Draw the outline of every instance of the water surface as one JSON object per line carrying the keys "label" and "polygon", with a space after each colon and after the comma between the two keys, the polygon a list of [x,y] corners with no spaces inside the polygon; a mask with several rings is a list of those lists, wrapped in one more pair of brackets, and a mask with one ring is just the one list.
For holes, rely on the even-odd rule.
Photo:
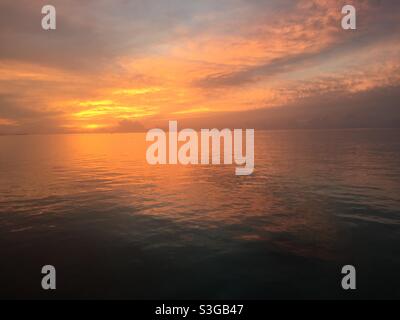
{"label": "water surface", "polygon": [[[400,130],[332,130],[328,131],[256,131],[255,152],[255,173],[251,176],[235,176],[233,166],[151,166],[146,163],[144,134],[124,134],[0,136],[0,297],[11,298],[162,298],[254,299],[291,298],[400,298]],[[340,269],[345,263],[357,267],[357,290],[353,292],[342,291]],[[41,291],[41,267],[46,264],[54,265],[57,270],[57,292]]]}

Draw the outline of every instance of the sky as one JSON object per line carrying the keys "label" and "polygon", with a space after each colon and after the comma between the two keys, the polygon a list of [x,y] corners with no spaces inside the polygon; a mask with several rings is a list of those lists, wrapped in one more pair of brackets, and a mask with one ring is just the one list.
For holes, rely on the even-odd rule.
{"label": "sky", "polygon": [[[400,113],[397,105],[400,94],[400,0],[355,0],[351,1],[319,0],[195,0],[84,0],[46,0],[0,0],[0,133],[130,132],[165,126],[169,120],[177,120],[188,126],[199,127],[241,127],[272,128],[383,127],[400,126]],[[41,7],[47,4],[53,4],[57,11],[57,30],[46,31],[41,28]],[[341,25],[341,9],[344,4],[353,4],[357,10],[357,30],[342,30]]]}

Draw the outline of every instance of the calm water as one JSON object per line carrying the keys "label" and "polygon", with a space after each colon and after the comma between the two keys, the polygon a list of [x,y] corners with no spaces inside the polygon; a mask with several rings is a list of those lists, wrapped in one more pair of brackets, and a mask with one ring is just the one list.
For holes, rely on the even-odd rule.
{"label": "calm water", "polygon": [[[144,134],[17,136],[0,136],[0,297],[69,298],[283,298],[400,298],[400,130],[351,130],[345,131],[294,131],[256,132],[256,171],[249,177],[235,177],[233,166],[150,166],[146,164]],[[345,292],[340,288],[341,266],[352,263],[357,269],[357,292]],[[57,291],[49,293],[40,290],[41,266],[51,264],[57,268]]]}

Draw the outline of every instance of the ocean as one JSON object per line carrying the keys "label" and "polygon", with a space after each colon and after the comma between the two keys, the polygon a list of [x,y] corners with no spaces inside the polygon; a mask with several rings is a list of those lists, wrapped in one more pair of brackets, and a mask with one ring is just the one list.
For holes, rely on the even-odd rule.
{"label": "ocean", "polygon": [[[251,176],[235,176],[234,165],[173,165],[153,166],[146,163],[145,133],[0,136],[0,298],[158,299],[323,299],[400,298],[400,129],[362,129],[356,130],[321,130],[255,131],[255,170]],[[53,264],[57,273],[57,290],[44,292],[41,287],[41,267]],[[353,265],[357,272],[357,290],[343,290],[341,269],[344,265]]]}

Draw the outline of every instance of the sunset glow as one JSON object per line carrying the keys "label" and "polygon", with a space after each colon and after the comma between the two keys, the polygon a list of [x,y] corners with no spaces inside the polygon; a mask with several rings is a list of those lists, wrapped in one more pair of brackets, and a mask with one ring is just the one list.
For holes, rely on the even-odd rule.
{"label": "sunset glow", "polygon": [[259,314],[267,315],[272,301],[317,300],[400,300],[400,138],[400,0],[0,0],[0,300],[128,300],[134,317],[146,319],[188,319],[199,316],[257,319]]}
{"label": "sunset glow", "polygon": [[[398,86],[400,82],[400,42],[397,38],[399,11],[390,11],[371,1],[356,1],[360,21],[356,32],[345,32],[340,27],[342,1],[283,1],[247,2],[235,0],[233,6],[231,1],[189,3],[181,1],[170,13],[167,5],[159,5],[148,19],[141,19],[143,8],[133,2],[121,2],[116,15],[109,14],[110,2],[100,1],[84,7],[67,6],[60,1],[54,3],[64,15],[54,35],[42,31],[37,21],[38,5],[24,0],[15,10],[16,15],[24,15],[28,27],[24,32],[10,20],[7,31],[3,27],[0,35],[2,43],[8,44],[0,55],[0,120],[0,132],[72,132],[99,129],[119,131],[121,121],[130,121],[134,130],[161,124],[170,117],[191,118],[211,117],[218,126],[221,114],[295,105],[307,98],[317,104],[331,95],[343,97]],[[37,53],[46,48],[46,58],[42,59]],[[2,5],[5,11],[14,2],[6,1]],[[34,30],[35,37],[30,37],[27,30]]]}

